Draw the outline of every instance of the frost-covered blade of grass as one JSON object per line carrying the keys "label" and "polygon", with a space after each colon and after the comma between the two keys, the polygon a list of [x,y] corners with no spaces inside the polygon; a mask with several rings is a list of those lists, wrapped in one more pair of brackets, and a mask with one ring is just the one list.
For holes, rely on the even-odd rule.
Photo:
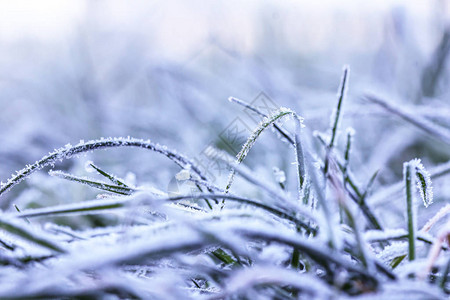
{"label": "frost-covered blade of grass", "polygon": [[299,201],[302,195],[302,191],[306,178],[305,164],[302,144],[300,135],[301,133],[301,129],[303,125],[302,122],[304,121],[297,116],[295,116],[296,129],[295,136],[295,142],[296,164],[297,168],[298,186],[298,193]]}
{"label": "frost-covered blade of grass", "polygon": [[35,230],[33,230],[31,226],[10,218],[5,218],[3,215],[0,219],[0,227],[7,232],[24,240],[40,246],[51,251],[61,253],[66,253],[66,250],[64,248],[48,238],[41,233],[39,233]]}
{"label": "frost-covered blade of grass", "polygon": [[49,207],[25,210],[19,213],[10,214],[11,216],[20,218],[47,217],[62,215],[79,214],[96,214],[104,212],[109,212],[116,209],[125,207],[126,203],[132,201],[132,198],[127,198],[114,198],[108,199],[94,200],[77,203],[67,204]]}
{"label": "frost-covered blade of grass", "polygon": [[[215,198],[220,199],[222,198],[230,201],[234,201],[242,204],[249,205],[255,207],[260,208],[277,216],[284,219],[291,221],[297,225],[305,229],[310,232],[314,233],[318,230],[297,217],[293,214],[277,207],[273,205],[262,203],[258,201],[228,194],[199,194],[197,195],[186,195],[170,197],[165,199],[161,199],[161,201],[177,201],[185,199],[199,199],[206,198],[213,199]],[[317,217],[311,212],[305,211],[307,210],[303,210],[298,212],[307,217],[312,221],[317,221]]]}
{"label": "frost-covered blade of grass", "polygon": [[[76,203],[44,208],[26,210],[19,213],[8,214],[12,217],[26,218],[63,215],[76,214],[96,214],[104,212],[109,212],[132,205],[136,207],[141,206],[150,206],[167,202],[174,202],[184,200],[215,199],[225,199],[264,210],[280,218],[288,220],[310,232],[314,233],[318,230],[300,219],[295,215],[282,209],[254,200],[227,194],[208,194],[187,195],[183,195],[157,199],[148,194],[142,194],[144,197],[137,196],[95,200],[80,203]],[[305,216],[309,217],[311,221],[317,220],[312,213],[305,211]]]}
{"label": "frost-covered blade of grass", "polygon": [[292,247],[297,248],[302,252],[309,256],[318,263],[324,266],[326,266],[333,263],[349,271],[355,272],[368,278],[374,279],[373,276],[368,273],[363,269],[358,266],[353,264],[338,252],[334,250],[329,249],[325,242],[314,241],[303,239],[297,234],[291,232],[281,231],[275,228],[258,224],[254,227],[250,222],[244,226],[236,226],[234,230],[238,233],[254,238],[261,239],[268,241],[272,241],[288,245]]}
{"label": "frost-covered blade of grass", "polygon": [[123,182],[124,181],[111,174],[103,170],[99,167],[94,164],[94,163],[90,161],[86,163],[86,169],[88,170],[92,168],[93,169],[98,173],[108,179],[113,183],[116,185],[125,187],[129,187],[128,185]]}
{"label": "frost-covered blade of grass", "polygon": [[48,175],[79,183],[95,188],[112,193],[116,194],[125,195],[130,195],[138,190],[131,188],[127,186],[121,185],[110,184],[93,179],[85,177],[76,176],[65,172],[59,171],[55,171],[51,170]]}
{"label": "frost-covered blade of grass", "polygon": [[[399,196],[404,186],[404,182],[401,181],[382,189],[370,197],[370,202],[374,205],[378,205],[382,204],[387,201],[391,200],[392,196]],[[431,169],[429,173],[429,177],[432,181],[442,177],[447,176],[450,172],[450,161],[445,163],[444,163],[435,167]]]}
{"label": "frost-covered blade of grass", "polygon": [[429,172],[426,170],[420,160],[421,159],[416,159],[415,168],[415,172],[417,184],[417,188],[420,194],[422,200],[425,207],[427,207],[433,203],[433,191],[431,179]]}
{"label": "frost-covered blade of grass", "polygon": [[[388,229],[386,230],[369,230],[364,233],[364,239],[369,243],[385,242],[405,239],[405,240],[409,238],[408,230],[402,229]],[[430,245],[433,244],[436,240],[434,237],[426,233],[427,232],[418,231],[416,237],[417,241],[420,241]],[[445,245],[442,245],[442,249],[446,250],[449,248]]]}
{"label": "frost-covered blade of grass", "polygon": [[[243,161],[248,154],[251,149],[262,132],[277,121],[283,117],[289,115],[296,115],[292,110],[285,108],[281,108],[276,111],[269,116],[263,119],[260,124],[256,127],[250,136],[244,144],[241,150],[237,155],[236,163],[239,164]],[[235,173],[233,169],[230,173],[228,181],[225,190],[229,191],[234,180]]]}
{"label": "frost-covered blade of grass", "polygon": [[343,74],[338,92],[338,102],[335,113],[333,115],[331,129],[331,136],[330,141],[328,146],[330,150],[334,147],[337,135],[342,113],[342,105],[348,89],[348,85],[350,69],[349,66],[344,66]]}
{"label": "frost-covered blade of grass", "polygon": [[107,138],[85,142],[81,141],[77,145],[73,146],[69,144],[62,148],[58,149],[34,163],[19,171],[9,179],[6,183],[2,183],[0,189],[0,195],[8,191],[31,174],[47,166],[54,166],[56,163],[66,159],[69,159],[79,154],[96,150],[101,149],[120,147],[136,147],[150,150],[164,155],[177,164],[182,168],[191,168],[202,180],[206,180],[206,178],[199,169],[195,166],[194,162],[183,155],[162,145],[155,143],[153,143],[149,140],[144,140],[128,137],[126,138]]}
{"label": "frost-covered blade of grass", "polygon": [[373,95],[365,95],[363,99],[367,100],[382,107],[386,110],[398,116],[408,122],[412,124],[439,140],[445,143],[450,144],[450,130],[446,128],[438,126],[426,119],[422,117],[418,114],[411,112],[381,98],[377,96]]}
{"label": "frost-covered blade of grass", "polygon": [[326,151],[326,156],[324,162],[324,168],[323,170],[325,175],[324,180],[327,181],[327,176],[329,169],[330,158],[330,154],[335,146],[337,135],[342,113],[342,105],[347,91],[349,71],[349,66],[344,66],[343,74],[338,92],[338,102],[335,110],[332,115],[330,130],[331,131],[329,143],[327,144]]}
{"label": "frost-covered blade of grass", "polygon": [[211,148],[208,152],[208,156],[212,159],[217,159],[224,163],[228,166],[232,168],[234,172],[240,175],[249,182],[259,187],[265,191],[269,194],[274,198],[271,202],[276,203],[275,199],[284,202],[286,202],[288,206],[290,202],[291,204],[296,202],[291,200],[288,196],[282,189],[275,187],[269,183],[262,181],[264,180],[259,179],[257,175],[245,166],[237,163],[226,153],[220,150]]}
{"label": "frost-covered blade of grass", "polygon": [[[234,97],[229,97],[229,101],[240,105],[256,113],[262,117],[267,118],[268,116],[262,112],[256,107],[240,99],[238,99]],[[294,145],[295,141],[294,140],[291,136],[289,132],[286,131],[286,130],[274,123],[273,126],[278,133],[279,133],[281,137],[287,140],[290,144]]]}
{"label": "frost-covered blade of grass", "polygon": [[[372,228],[377,229],[383,229],[378,219],[375,215],[372,210],[369,206],[366,201],[367,194],[360,191],[362,190],[358,185],[356,180],[350,169],[345,167],[345,162],[344,158],[339,157],[337,153],[328,151],[327,156],[329,161],[331,158],[336,163],[343,174],[345,183],[344,187],[347,192],[349,196],[360,208],[364,214],[369,223]],[[327,143],[323,137],[319,133],[315,132],[315,135],[326,149],[328,149]],[[325,169],[326,168],[322,167],[323,173],[325,173]],[[330,176],[328,173],[328,177]]]}
{"label": "frost-covered blade of grass", "polygon": [[[86,271],[90,271],[94,270],[99,277],[99,281],[104,275],[103,270],[110,270],[114,267],[126,263],[132,265],[153,258],[169,257],[174,253],[188,252],[193,250],[197,250],[207,245],[208,241],[194,231],[184,228],[170,234],[160,234],[153,237],[150,244],[147,239],[141,239],[119,243],[112,247],[107,244],[92,244],[88,247],[89,251],[80,251],[84,248],[78,248],[78,251],[72,251],[70,256],[61,257],[56,264],[52,264],[50,268],[35,269],[34,272],[29,274],[27,278],[27,284],[23,289],[19,289],[20,280],[9,284],[9,289],[10,293],[5,294],[5,288],[0,293],[0,297],[5,298],[9,296],[25,294],[29,296],[23,298],[33,298],[34,294],[38,295],[43,291],[56,291],[55,297],[59,297],[61,292],[60,285],[67,285],[67,280],[73,276],[80,276]],[[87,281],[77,283],[79,292],[84,287],[91,286]],[[179,287],[172,292],[178,293]],[[49,278],[43,282],[42,278]]]}
{"label": "frost-covered blade of grass", "polygon": [[353,214],[350,209],[345,202],[345,199],[340,199],[340,207],[342,207],[347,218],[347,221],[349,225],[353,230],[360,257],[362,263],[369,273],[373,273],[375,270],[375,265],[368,251],[367,246],[364,241],[358,225],[356,220]]}
{"label": "frost-covered blade of grass", "polygon": [[428,220],[426,224],[422,227],[421,231],[424,232],[428,232],[437,222],[445,217],[449,214],[450,214],[450,204],[447,204],[438,211],[433,217]]}
{"label": "frost-covered blade of grass", "polygon": [[416,166],[416,161],[411,161],[404,164],[403,174],[405,183],[405,194],[406,202],[407,218],[408,238],[408,242],[409,246],[408,251],[408,256],[410,261],[414,260],[416,255],[416,234],[417,228],[417,208],[413,191],[414,179],[414,170]]}
{"label": "frost-covered blade of grass", "polygon": [[338,248],[337,241],[337,237],[335,233],[336,232],[335,228],[337,224],[335,224],[330,206],[330,203],[327,203],[328,199],[325,198],[324,191],[320,184],[319,177],[317,173],[317,170],[313,164],[313,159],[309,153],[307,153],[306,160],[306,164],[308,168],[308,173],[311,179],[312,185],[315,191],[315,194],[317,198],[318,203],[323,212],[325,221],[326,231],[329,246],[333,249]]}
{"label": "frost-covered blade of grass", "polygon": [[290,287],[300,290],[305,294],[312,298],[322,299],[330,297],[334,294],[334,291],[329,287],[310,274],[300,274],[293,270],[276,267],[253,266],[252,268],[240,270],[234,273],[227,281],[225,290],[221,294],[217,295],[217,299],[220,299],[230,297],[241,294],[247,294],[246,292],[256,287],[264,285],[291,286]]}

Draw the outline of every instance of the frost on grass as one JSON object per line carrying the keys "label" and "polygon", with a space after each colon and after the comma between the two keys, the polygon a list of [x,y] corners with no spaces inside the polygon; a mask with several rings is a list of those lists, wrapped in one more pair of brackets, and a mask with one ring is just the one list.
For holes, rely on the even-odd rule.
{"label": "frost on grass", "polygon": [[[57,170],[58,171],[50,170],[49,173],[50,176],[57,177],[71,181],[87,185],[91,187],[95,188],[109,192],[124,195],[130,195],[136,191],[136,189],[130,188],[121,183],[121,185],[111,184],[101,181],[87,177],[77,176],[70,174]],[[114,181],[119,184],[120,182]]]}
{"label": "frost on grass", "polygon": [[[65,146],[19,172],[2,188],[1,194],[33,172],[85,152],[112,147],[131,146],[144,148],[163,154],[181,167],[175,179],[206,189],[197,193],[171,195],[154,186],[151,178],[138,178],[147,184],[135,186],[113,175],[91,162],[87,163],[86,170],[103,180],[71,174],[74,170],[49,172],[54,176],[102,190],[104,198],[67,203],[64,195],[56,194],[60,204],[36,208],[21,207],[20,212],[9,210],[2,213],[0,219],[0,265],[0,298],[42,299],[55,298],[134,299],[334,299],[388,299],[418,293],[424,298],[445,299],[449,292],[437,283],[445,279],[442,258],[434,267],[437,271],[428,285],[409,275],[421,268],[429,247],[436,239],[428,230],[446,215],[449,207],[445,207],[418,232],[402,229],[409,219],[397,224],[400,229],[384,226],[385,230],[375,230],[360,216],[367,214],[364,193],[348,163],[353,136],[351,130],[347,130],[347,147],[338,147],[336,137],[342,113],[342,101],[346,92],[348,71],[346,67],[339,91],[338,111],[333,117],[330,138],[318,136],[322,149],[318,150],[308,144],[309,132],[300,131],[303,121],[294,111],[282,108],[262,121],[253,132],[236,159],[217,149],[207,148],[206,155],[223,162],[252,186],[244,195],[229,192],[206,178],[188,158],[166,147],[147,141],[130,138],[103,139]],[[262,132],[270,126],[290,141],[289,155],[280,158],[280,162],[254,161],[270,169],[274,165],[282,166],[285,172],[274,168],[275,180],[265,181],[260,169],[241,164]],[[418,159],[404,164],[409,171],[401,185],[409,184],[408,206],[414,210],[413,198],[416,187],[425,205],[432,204],[431,179]],[[329,156],[337,166],[333,171],[344,181],[339,207],[324,190],[324,160],[322,151],[331,148],[334,152]],[[278,121],[286,116],[291,116],[297,124],[295,133],[288,132]],[[410,253],[412,236],[417,247],[417,258],[413,263],[404,258]],[[115,220],[103,228],[95,222],[114,214]],[[231,102],[258,111],[254,106],[233,98]],[[72,228],[72,224],[85,219],[94,220],[86,225]],[[349,209],[344,218],[339,217],[339,208]],[[296,168],[289,168],[292,156],[296,155]],[[204,200],[211,200],[211,208],[204,205]],[[357,199],[347,208],[347,199]],[[442,247],[442,253],[448,254],[448,247]],[[292,188],[297,179],[299,190]],[[308,198],[293,197],[297,193]],[[228,201],[225,207],[220,201]]]}
{"label": "frost on grass", "polygon": [[[294,116],[300,124],[300,126],[303,126],[302,122],[302,118],[297,116],[295,112],[285,107],[281,107],[281,108],[272,113],[271,115],[266,117],[258,124],[242,147],[241,151],[237,154],[236,163],[238,164],[242,163],[255,143],[258,138],[262,132],[270,126],[275,124],[278,120],[286,116]],[[227,184],[225,190],[229,191],[234,180],[235,172],[233,169],[230,173]]]}
{"label": "frost on grass", "polygon": [[421,159],[415,159],[415,171],[417,179],[417,188],[419,192],[425,207],[427,207],[431,204],[433,203],[433,191],[431,179],[429,172],[426,170],[420,160]]}
{"label": "frost on grass", "polygon": [[372,243],[372,242],[385,241],[393,240],[403,238],[407,236],[407,231],[403,229],[388,229],[386,230],[370,230],[365,232],[364,236],[365,240]]}
{"label": "frost on grass", "polygon": [[33,164],[27,166],[15,174],[5,183],[1,183],[0,191],[0,195],[8,191],[14,186],[19,183],[32,173],[48,166],[54,167],[56,163],[69,159],[82,153],[90,152],[95,150],[118,147],[137,147],[147,149],[162,154],[170,159],[178,165],[183,168],[190,165],[193,171],[202,179],[206,179],[199,169],[185,156],[170,149],[167,146],[153,143],[149,140],[145,140],[128,137],[126,138],[119,137],[115,138],[102,138],[98,140],[93,140],[86,142],[82,141],[74,146],[68,144],[64,147],[57,149]]}
{"label": "frost on grass", "polygon": [[286,181],[286,176],[284,171],[279,169],[279,168],[274,167],[273,170],[276,181],[280,184],[284,184]]}

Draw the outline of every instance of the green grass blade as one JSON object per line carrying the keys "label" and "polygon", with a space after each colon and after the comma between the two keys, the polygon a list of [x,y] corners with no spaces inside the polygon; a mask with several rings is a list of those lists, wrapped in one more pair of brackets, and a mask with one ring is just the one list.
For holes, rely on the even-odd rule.
{"label": "green grass blade", "polygon": [[296,166],[297,166],[298,188],[298,198],[301,199],[302,193],[302,192],[306,178],[305,164],[302,144],[301,141],[301,131],[303,119],[295,115],[296,128],[295,139]]}
{"label": "green grass blade", "polygon": [[[273,113],[273,114],[264,119],[254,130],[250,136],[244,144],[241,150],[237,155],[236,163],[239,164],[244,160],[260,135],[263,131],[272,125],[278,120],[287,115],[292,115],[296,114],[293,111],[286,108],[281,108]],[[235,172],[233,169],[230,173],[228,181],[225,190],[227,192],[229,191],[234,180]]]}
{"label": "green grass blade", "polygon": [[103,170],[97,166],[92,162],[88,162],[89,166],[93,168],[95,170],[101,175],[108,179],[113,183],[116,185],[120,186],[129,187],[129,186],[115,176]]}
{"label": "green grass blade", "polygon": [[408,241],[408,256],[410,261],[415,260],[415,255],[416,223],[416,206],[414,202],[413,186],[414,180],[413,175],[414,177],[414,166],[413,161],[404,163],[404,171],[405,191],[407,214]]}
{"label": "green grass blade", "polygon": [[60,171],[54,171],[52,170],[48,173],[52,176],[79,183],[105,191],[117,194],[124,195],[130,195],[137,190],[124,186],[114,185],[99,181],[96,181],[92,179],[80,177]]}
{"label": "green grass blade", "polygon": [[94,200],[78,203],[67,204],[43,208],[25,210],[19,213],[10,215],[14,217],[21,218],[43,217],[45,216],[50,217],[62,215],[86,213],[98,213],[102,211],[107,211],[113,209],[121,208],[125,207],[126,203],[131,201],[133,199],[123,197],[125,198],[116,198],[108,199]]}
{"label": "green grass blade", "polygon": [[27,241],[38,245],[49,250],[54,251],[60,253],[67,253],[64,249],[56,243],[30,230],[21,224],[12,220],[7,219],[3,217],[0,217],[0,228],[11,234],[19,237]]}
{"label": "green grass blade", "polygon": [[[258,114],[264,118],[268,117],[267,116],[267,115],[262,112],[256,107],[242,100],[238,99],[234,97],[230,97],[229,100],[231,102],[236,103]],[[279,126],[275,123],[274,122],[273,126],[277,132],[291,144],[294,145],[294,139],[291,137],[289,132]]]}
{"label": "green grass blade", "polygon": [[348,79],[350,70],[348,66],[344,66],[343,76],[342,77],[339,89],[338,96],[338,102],[335,114],[333,119],[331,131],[331,138],[328,146],[330,150],[334,147],[337,134],[340,120],[342,112],[342,106],[344,98],[345,98],[346,92],[348,89]]}
{"label": "green grass blade", "polygon": [[189,166],[202,180],[207,180],[203,174],[196,166],[194,162],[183,155],[164,146],[154,143],[149,140],[144,140],[129,137],[125,138],[109,138],[89,141],[89,142],[80,141],[80,143],[74,146],[69,144],[62,148],[58,149],[32,164],[19,171],[14,175],[5,183],[1,183],[0,188],[0,196],[5,193],[33,173],[47,166],[53,166],[60,161],[71,158],[79,154],[101,149],[124,147],[136,147],[150,150],[161,154],[167,157],[182,168]]}

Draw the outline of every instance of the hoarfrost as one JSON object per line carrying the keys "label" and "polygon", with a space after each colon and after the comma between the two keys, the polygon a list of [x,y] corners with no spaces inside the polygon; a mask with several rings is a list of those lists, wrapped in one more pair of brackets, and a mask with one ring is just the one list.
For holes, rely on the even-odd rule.
{"label": "hoarfrost", "polygon": [[279,169],[280,168],[274,167],[273,170],[275,177],[277,182],[282,183],[282,184],[286,182],[286,176],[284,171]]}

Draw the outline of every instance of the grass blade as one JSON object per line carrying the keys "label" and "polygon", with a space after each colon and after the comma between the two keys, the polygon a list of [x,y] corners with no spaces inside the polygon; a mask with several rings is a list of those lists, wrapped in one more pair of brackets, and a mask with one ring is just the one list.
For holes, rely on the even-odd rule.
{"label": "grass blade", "polygon": [[417,127],[435,138],[447,144],[450,144],[450,131],[443,127],[438,126],[429,121],[418,114],[410,112],[398,106],[388,102],[374,95],[365,95],[363,99],[375,104],[383,108],[389,112],[416,126]]}
{"label": "grass blade", "polygon": [[83,184],[95,188],[112,193],[123,195],[130,195],[138,190],[126,186],[114,185],[92,179],[77,176],[60,171],[54,171],[49,171],[49,175],[71,181]]}
{"label": "grass blade", "polygon": [[105,177],[110,180],[110,181],[116,185],[120,186],[129,187],[129,186],[115,176],[101,169],[92,162],[88,162],[88,165],[96,171],[101,175]]}
{"label": "grass blade", "polygon": [[[262,132],[281,118],[287,115],[296,115],[293,111],[286,108],[281,108],[276,111],[270,116],[264,119],[254,130],[243,146],[241,150],[237,155],[236,163],[239,164],[243,161],[248,154],[251,149]],[[226,186],[225,191],[228,192],[234,180],[235,172],[233,169],[230,173],[228,181]]]}
{"label": "grass blade", "polygon": [[11,234],[19,237],[27,241],[38,245],[49,250],[60,253],[66,253],[66,250],[65,250],[54,242],[41,235],[37,233],[32,231],[21,224],[12,220],[4,218],[5,217],[0,217],[0,228],[1,228]]}
{"label": "grass blade", "polygon": [[79,154],[101,149],[121,147],[136,147],[150,150],[164,155],[174,162],[182,168],[186,168],[188,166],[203,180],[207,180],[200,170],[196,167],[194,162],[183,155],[169,149],[165,146],[153,143],[149,140],[144,140],[128,137],[126,138],[109,138],[89,141],[89,142],[80,141],[80,143],[74,146],[69,144],[62,148],[58,149],[31,165],[19,171],[9,179],[6,183],[2,183],[0,189],[0,196],[5,193],[33,173],[47,166],[53,166],[58,162],[67,159],[69,159]]}
{"label": "grass blade", "polygon": [[415,250],[416,228],[416,214],[417,216],[416,208],[417,208],[414,202],[413,186],[414,180],[413,175],[414,177],[414,170],[415,166],[414,161],[409,161],[411,162],[404,163],[404,171],[405,191],[407,214],[408,241],[408,256],[410,261],[415,260]]}

